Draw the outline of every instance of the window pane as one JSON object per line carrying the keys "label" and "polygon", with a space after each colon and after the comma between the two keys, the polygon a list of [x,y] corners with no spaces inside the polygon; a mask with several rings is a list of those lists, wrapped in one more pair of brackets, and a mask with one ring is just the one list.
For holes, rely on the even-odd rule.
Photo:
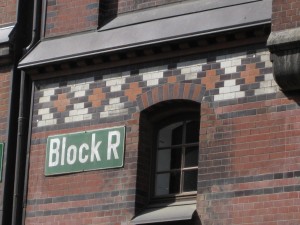
{"label": "window pane", "polygon": [[170,185],[169,187],[170,191],[169,193],[172,194],[178,194],[180,191],[180,172],[172,172],[171,174]]}
{"label": "window pane", "polygon": [[165,149],[163,150],[159,150],[157,154],[157,172],[166,171],[170,170],[171,160],[171,149]]}
{"label": "window pane", "polygon": [[177,148],[176,149],[172,149],[171,154],[171,169],[180,169],[181,167],[182,156],[182,152],[181,149]]}
{"label": "window pane", "polygon": [[199,142],[199,121],[189,121],[188,123],[187,121],[186,128],[186,143],[195,143]]}
{"label": "window pane", "polygon": [[155,194],[156,196],[169,194],[169,189],[170,177],[170,173],[167,173],[163,174],[158,174],[156,177],[156,181]]}
{"label": "window pane", "polygon": [[187,171],[184,171],[184,179],[183,190],[184,192],[195,191],[197,190],[197,170],[191,170]]}
{"label": "window pane", "polygon": [[157,174],[156,179],[155,195],[158,196],[170,194],[175,194],[179,193],[180,189],[180,172],[171,172],[173,173],[169,173]]}
{"label": "window pane", "polygon": [[170,125],[163,128],[159,131],[158,140],[158,144],[159,148],[164,147],[169,147],[169,146],[182,143],[182,122],[178,122]]}
{"label": "window pane", "polygon": [[185,161],[184,165],[185,169],[187,167],[193,167],[198,165],[198,148],[200,147],[196,146],[192,146],[194,147],[190,147],[186,148],[185,153]]}

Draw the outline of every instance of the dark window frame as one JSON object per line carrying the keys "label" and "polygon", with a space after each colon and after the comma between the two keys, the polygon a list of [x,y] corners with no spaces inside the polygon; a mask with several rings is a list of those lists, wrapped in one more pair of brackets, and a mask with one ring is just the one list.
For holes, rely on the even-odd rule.
{"label": "dark window frame", "polygon": [[[156,183],[155,179],[156,173],[156,164],[158,148],[157,144],[158,140],[158,134],[159,130],[168,125],[174,123],[182,121],[186,121],[191,120],[199,122],[199,129],[198,131],[200,134],[200,103],[196,109],[195,105],[191,107],[191,106],[186,107],[185,108],[186,104],[183,100],[182,107],[178,108],[173,106],[169,109],[163,112],[161,116],[152,116],[153,118],[150,122],[154,123],[153,128],[153,141],[151,158],[150,185],[150,203],[159,203],[172,201],[173,202],[180,200],[184,200],[195,199],[198,190],[187,192],[183,192],[176,194],[171,194],[156,196],[155,193],[155,187]],[[199,156],[200,147],[199,144],[199,138],[198,140],[198,158]],[[198,169],[199,165],[197,163],[197,167],[193,167],[194,170],[197,170],[198,175]],[[195,143],[189,145],[195,146]],[[198,104],[197,102],[193,104]],[[199,163],[199,157],[198,160]]]}

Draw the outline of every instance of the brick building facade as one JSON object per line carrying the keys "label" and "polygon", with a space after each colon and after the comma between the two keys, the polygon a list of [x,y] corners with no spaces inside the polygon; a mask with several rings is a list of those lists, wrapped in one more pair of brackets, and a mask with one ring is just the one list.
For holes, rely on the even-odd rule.
{"label": "brick building facade", "polygon": [[[22,8],[23,0],[2,9],[10,16],[4,16],[0,39],[3,52],[1,67],[1,110],[0,142],[5,144],[0,194],[1,224],[49,225],[136,224],[191,224],[214,225],[252,224],[259,225],[295,225],[300,223],[300,153],[299,82],[300,4],[299,0],[230,0],[226,1],[188,0],[110,0],[59,0],[35,1],[26,5],[28,14]],[[108,132],[117,128],[125,128],[122,165],[99,168],[109,160],[119,158],[123,136],[108,136],[108,141],[101,139],[97,132]],[[48,169],[60,165],[59,170],[51,174]],[[98,161],[99,167],[89,167],[88,163]],[[90,133],[95,136],[81,139]],[[12,14],[18,9],[16,19]]]}

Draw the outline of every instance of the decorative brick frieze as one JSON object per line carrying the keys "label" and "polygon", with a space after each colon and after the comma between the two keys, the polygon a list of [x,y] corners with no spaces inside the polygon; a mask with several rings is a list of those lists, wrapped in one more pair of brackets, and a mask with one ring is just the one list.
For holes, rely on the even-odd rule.
{"label": "decorative brick frieze", "polygon": [[[38,105],[42,107],[48,104],[49,108],[38,109],[37,126],[40,127],[58,124],[59,123],[68,123],[84,121],[91,121],[96,118],[98,119],[112,117],[119,117],[128,115],[129,111],[136,112],[136,107],[125,107],[130,102],[135,102],[140,95],[145,104],[149,105],[149,101],[153,101],[152,96],[148,97],[143,97],[141,94],[151,89],[168,83],[189,82],[203,85],[213,98],[210,101],[218,102],[246,98],[268,94],[277,93],[279,89],[272,77],[271,73],[265,73],[265,70],[271,66],[269,59],[269,52],[262,49],[250,54],[246,52],[230,53],[207,58],[177,62],[171,71],[168,64],[159,66],[139,68],[135,73],[129,71],[125,71],[113,73],[106,73],[101,76],[94,72],[95,76],[88,75],[82,79],[62,81],[52,83],[47,81],[41,84],[39,88],[37,101],[44,104]],[[91,114],[88,108],[98,108],[98,113]],[[53,116],[56,113],[61,113],[59,120]],[[158,95],[166,95],[158,90]],[[213,65],[219,65],[213,67],[219,69],[212,69]],[[144,98],[148,98],[147,102]],[[49,112],[51,108],[53,112]]]}

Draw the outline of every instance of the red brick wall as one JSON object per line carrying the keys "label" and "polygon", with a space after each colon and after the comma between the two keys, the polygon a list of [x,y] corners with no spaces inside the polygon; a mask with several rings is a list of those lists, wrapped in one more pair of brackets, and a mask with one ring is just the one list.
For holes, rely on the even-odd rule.
{"label": "red brick wall", "polygon": [[[104,225],[127,224],[135,212],[147,203],[149,194],[147,190],[149,181],[146,174],[149,167],[149,150],[146,142],[139,143],[143,130],[140,124],[141,111],[161,101],[171,99],[188,99],[201,102],[201,116],[197,210],[203,225],[213,224],[232,225],[259,225],[300,224],[300,179],[300,132],[299,105],[300,97],[298,93],[287,94],[280,91],[273,78],[269,51],[263,46],[250,46],[243,48],[233,49],[197,55],[191,57],[154,62],[147,64],[94,72],[37,82],[35,97],[27,208],[26,209],[26,225],[39,224],[99,224]],[[45,153],[47,137],[51,135],[116,126],[126,125],[126,142],[124,168],[93,171],[49,177],[44,176]],[[143,168],[138,173],[136,168]]]}
{"label": "red brick wall", "polygon": [[1,0],[0,3],[0,26],[11,23],[15,23],[16,19],[16,0]]}
{"label": "red brick wall", "polygon": [[273,0],[273,7],[272,12],[273,10],[272,19],[272,31],[276,31],[293,28],[300,27],[300,1],[298,0]]}
{"label": "red brick wall", "polygon": [[45,36],[51,36],[67,34],[83,31],[87,30],[96,29],[98,24],[99,6],[99,0],[47,0],[47,6]]}

